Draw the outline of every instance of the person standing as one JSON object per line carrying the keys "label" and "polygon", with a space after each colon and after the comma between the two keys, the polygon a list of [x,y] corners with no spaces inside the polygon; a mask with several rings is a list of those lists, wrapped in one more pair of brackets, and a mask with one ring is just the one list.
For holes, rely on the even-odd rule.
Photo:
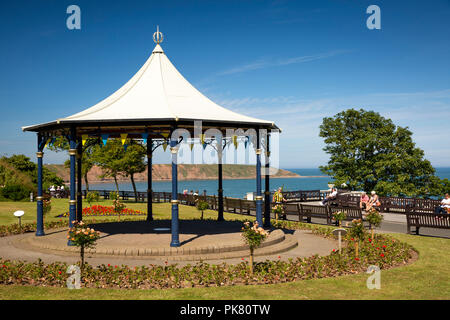
{"label": "person standing", "polygon": [[283,203],[287,201],[286,200],[283,196],[282,193],[282,187],[279,187],[277,191],[274,193],[272,201],[275,204],[272,209],[273,209],[275,214],[276,214],[276,220],[278,220],[278,215],[281,214],[283,220],[286,220],[286,214],[284,214],[284,210]]}

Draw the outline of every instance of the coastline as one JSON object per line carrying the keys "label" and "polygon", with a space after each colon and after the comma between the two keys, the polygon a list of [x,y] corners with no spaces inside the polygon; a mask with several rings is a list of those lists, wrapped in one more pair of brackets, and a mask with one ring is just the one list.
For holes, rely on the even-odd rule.
{"label": "coastline", "polygon": [[[298,175],[296,176],[271,176],[270,179],[293,178],[326,178],[329,176],[302,176]],[[213,180],[217,180],[217,178],[215,177],[201,177],[203,178],[194,179],[196,178],[188,179],[182,179],[178,178],[178,181],[190,181]],[[89,180],[89,183],[95,184],[106,183],[114,183],[114,179],[105,179],[103,180]],[[231,178],[229,177],[225,178],[224,176],[223,180],[247,180],[256,178],[252,176],[250,177],[233,177]],[[151,180],[154,182],[169,182],[171,181],[170,177],[169,179],[155,179],[155,178]],[[131,180],[129,179],[118,179],[118,183],[124,182],[128,182]],[[135,179],[135,182],[146,182],[147,180],[138,179],[140,180]],[[262,175],[262,180],[264,177],[264,175]]]}

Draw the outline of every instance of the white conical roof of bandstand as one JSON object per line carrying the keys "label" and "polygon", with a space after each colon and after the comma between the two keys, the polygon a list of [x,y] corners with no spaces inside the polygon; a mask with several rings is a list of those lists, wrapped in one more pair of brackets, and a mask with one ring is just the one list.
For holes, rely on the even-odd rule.
{"label": "white conical roof of bandstand", "polygon": [[117,120],[161,120],[165,119],[184,120],[195,120],[229,122],[241,122],[249,124],[274,126],[273,122],[254,118],[237,113],[220,106],[206,97],[188,82],[178,71],[166,56],[161,46],[157,44],[149,58],[136,74],[124,85],[110,96],[88,109],[65,118],[58,119],[58,123],[69,122],[83,122]]}

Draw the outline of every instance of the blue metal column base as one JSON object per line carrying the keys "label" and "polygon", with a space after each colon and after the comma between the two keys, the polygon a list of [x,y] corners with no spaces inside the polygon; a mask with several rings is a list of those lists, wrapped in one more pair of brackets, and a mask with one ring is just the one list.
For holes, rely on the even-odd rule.
{"label": "blue metal column base", "polygon": [[172,207],[171,232],[172,237],[170,245],[172,247],[180,247],[179,234],[179,210],[178,205],[179,201],[177,199],[178,191],[177,186],[178,188],[177,173],[177,153],[178,151],[176,147],[177,141],[170,139],[170,148],[172,155],[172,201],[171,199]]}
{"label": "blue metal column base", "polygon": [[44,236],[45,234],[44,230],[43,211],[43,191],[42,187],[43,175],[43,145],[44,141],[42,136],[38,134],[38,152],[36,153],[37,157],[37,167],[38,171],[37,184],[37,198],[36,196],[37,204],[37,223],[36,236]]}

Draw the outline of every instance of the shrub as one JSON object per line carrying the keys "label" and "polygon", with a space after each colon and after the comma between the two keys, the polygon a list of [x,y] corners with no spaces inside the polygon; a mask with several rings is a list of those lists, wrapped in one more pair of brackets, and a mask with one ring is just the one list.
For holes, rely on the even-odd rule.
{"label": "shrub", "polygon": [[118,200],[120,197],[118,192],[116,191],[111,191],[109,194],[111,200]]}
{"label": "shrub", "polygon": [[43,214],[45,215],[50,212],[52,207],[51,202],[51,200],[45,200],[44,198],[43,203]]}
{"label": "shrub", "polygon": [[1,189],[1,194],[3,198],[14,201],[19,201],[24,199],[29,198],[30,194],[32,190],[22,185],[18,184],[9,184],[11,185],[7,185]]}
{"label": "shrub", "polygon": [[201,220],[203,220],[204,210],[207,210],[209,207],[208,203],[206,201],[200,200],[198,202],[197,200],[196,206],[197,210],[201,211]]}
{"label": "shrub", "polygon": [[361,219],[353,219],[351,223],[349,232],[349,236],[352,237],[352,240],[355,240],[355,250],[356,258],[358,258],[359,254],[359,242],[365,238],[366,232],[363,223]]}
{"label": "shrub", "polygon": [[91,228],[87,227],[82,221],[78,222],[79,221],[73,221],[73,226],[69,229],[67,238],[76,246],[80,247],[81,269],[83,269],[84,265],[84,248],[91,248],[95,247],[95,242],[99,239],[100,233]]}
{"label": "shrub", "polygon": [[371,231],[372,235],[372,238],[374,238],[374,227],[376,227],[380,226],[381,222],[382,222],[383,218],[382,214],[378,212],[375,208],[371,208],[367,215],[366,214],[366,219],[370,224]]}
{"label": "shrub", "polygon": [[120,222],[120,215],[125,208],[125,204],[120,201],[119,199],[114,199],[116,200],[113,200],[114,212],[118,215],[118,219]]}
{"label": "shrub", "polygon": [[245,221],[242,230],[242,236],[245,242],[249,245],[250,253],[250,263],[249,261],[251,275],[253,272],[253,259],[254,249],[260,246],[263,241],[267,238],[268,234],[263,228],[258,226],[258,222],[255,221],[252,227],[249,221]]}
{"label": "shrub", "polygon": [[344,211],[338,211],[333,214],[333,219],[337,222],[339,226],[341,226],[341,222],[346,218],[346,215]]}
{"label": "shrub", "polygon": [[96,191],[91,191],[93,192],[88,192],[86,196],[86,200],[88,203],[90,207],[91,205],[91,203],[94,202],[98,202],[99,200],[99,193]]}

